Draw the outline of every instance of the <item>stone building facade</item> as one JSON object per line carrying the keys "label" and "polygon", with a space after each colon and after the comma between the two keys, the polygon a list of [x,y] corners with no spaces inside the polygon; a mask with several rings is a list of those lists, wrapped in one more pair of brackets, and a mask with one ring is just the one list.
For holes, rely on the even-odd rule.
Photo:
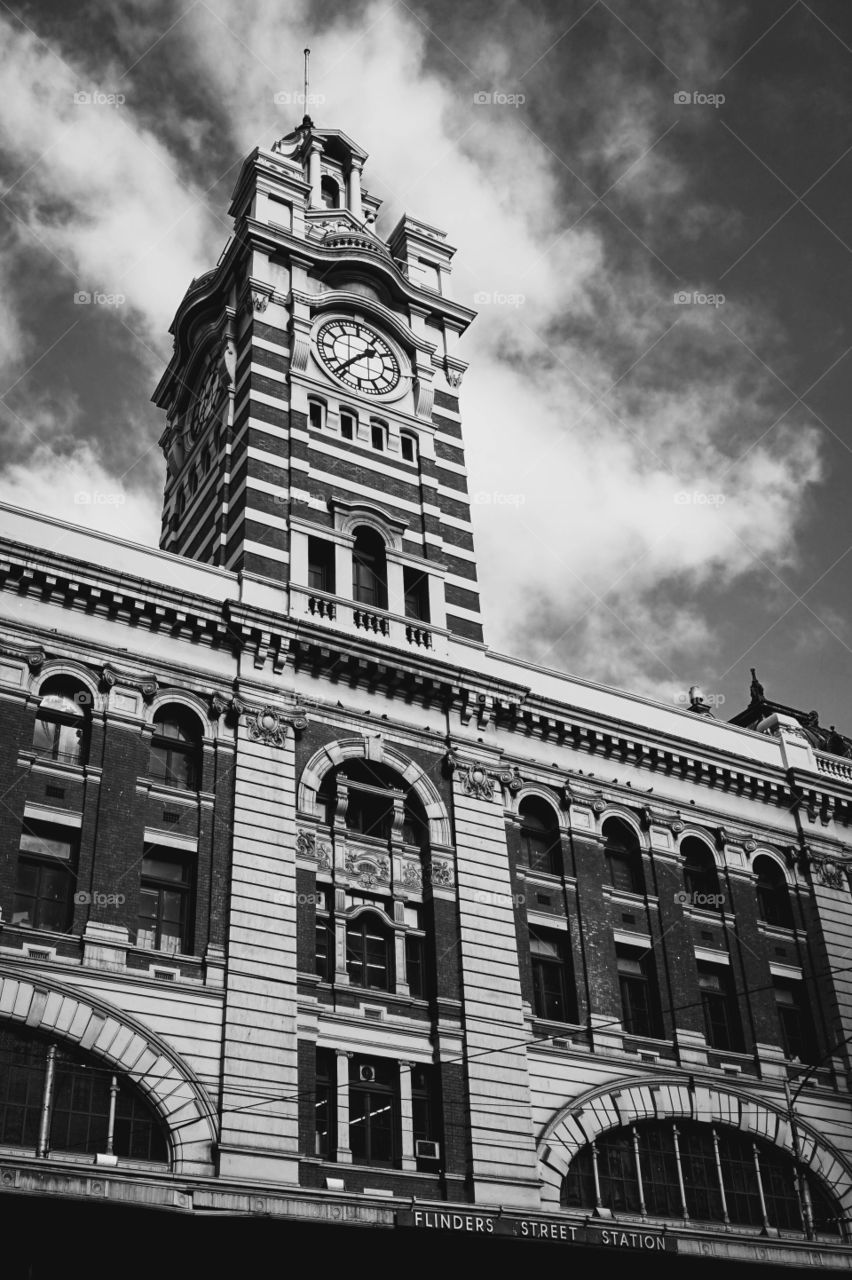
{"label": "stone building facade", "polygon": [[458,342],[474,314],[450,299],[452,251],[441,231],[404,216],[385,241],[374,229],[379,202],[360,185],[366,154],[347,136],[305,121],[294,133],[245,160],[231,207],[236,229],[216,268],[191,284],[174,320],[174,355],[157,389],[167,467],[161,549],[147,548],[4,507],[0,559],[0,1191],[8,1203],[134,1205],[188,1220],[201,1216],[353,1224],[430,1241],[493,1238],[690,1257],[848,1268],[852,1157],[849,825],[852,765],[782,710],[720,723],[701,702],[671,708],[491,652],[483,640],[462,439]]}

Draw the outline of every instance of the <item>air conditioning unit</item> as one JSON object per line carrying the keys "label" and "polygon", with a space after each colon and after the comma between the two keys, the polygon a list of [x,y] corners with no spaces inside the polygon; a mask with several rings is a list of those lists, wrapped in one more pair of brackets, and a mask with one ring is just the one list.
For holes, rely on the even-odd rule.
{"label": "air conditioning unit", "polygon": [[360,1066],[359,1073],[359,1078],[361,1082],[370,1083],[374,1083],[376,1079],[376,1074],[375,1069],[372,1065],[367,1064]]}
{"label": "air conditioning unit", "polygon": [[417,1140],[415,1143],[415,1156],[420,1159],[437,1160],[440,1158],[440,1144],[436,1142],[427,1140]]}

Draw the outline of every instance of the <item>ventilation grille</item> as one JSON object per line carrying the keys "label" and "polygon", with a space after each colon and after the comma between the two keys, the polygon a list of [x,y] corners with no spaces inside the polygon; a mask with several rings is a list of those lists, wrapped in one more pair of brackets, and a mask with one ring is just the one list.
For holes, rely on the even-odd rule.
{"label": "ventilation grille", "polygon": [[622,922],[628,924],[635,924],[636,918],[634,914],[623,913],[622,916]]}
{"label": "ventilation grille", "polygon": [[163,815],[163,821],[166,823],[173,824],[179,822],[181,817],[180,813],[172,811],[164,810]]}
{"label": "ventilation grille", "polygon": [[540,893],[536,893],[536,900],[538,904],[543,905],[550,906],[552,900],[550,895]]}
{"label": "ventilation grille", "polygon": [[364,1008],[364,1017],[372,1020],[379,1021],[383,1020],[384,1012],[381,1008]]}
{"label": "ventilation grille", "polygon": [[51,950],[32,947],[28,947],[26,953],[31,958],[39,960],[50,960],[53,954]]}
{"label": "ventilation grille", "polygon": [[65,788],[47,784],[45,788],[45,795],[57,799],[65,799]]}
{"label": "ventilation grille", "polygon": [[153,969],[152,971],[154,976],[159,979],[165,981],[175,981],[176,976],[175,972],[171,970]]}
{"label": "ventilation grille", "polygon": [[776,956],[784,958],[787,954],[786,948],[778,946],[774,948]]}
{"label": "ventilation grille", "polygon": [[707,941],[714,941],[714,936],[711,931],[701,931],[701,936],[702,940]]}

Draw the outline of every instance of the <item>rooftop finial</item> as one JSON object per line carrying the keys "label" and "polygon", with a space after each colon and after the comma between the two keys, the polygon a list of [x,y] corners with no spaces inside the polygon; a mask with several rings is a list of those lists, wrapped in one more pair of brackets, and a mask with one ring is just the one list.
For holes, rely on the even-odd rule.
{"label": "rooftop finial", "polygon": [[303,123],[310,124],[312,123],[308,109],[309,97],[309,70],[310,48],[304,48],[304,99],[305,113]]}

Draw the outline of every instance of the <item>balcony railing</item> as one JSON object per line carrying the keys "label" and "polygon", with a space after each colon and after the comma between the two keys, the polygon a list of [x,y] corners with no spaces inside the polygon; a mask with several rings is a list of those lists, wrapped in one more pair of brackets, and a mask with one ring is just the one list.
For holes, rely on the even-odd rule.
{"label": "balcony railing", "polygon": [[299,585],[291,584],[291,606],[293,614],[357,635],[381,642],[387,642],[400,648],[440,655],[447,652],[447,632],[426,622],[387,611],[363,606],[357,602]]}
{"label": "balcony railing", "polygon": [[389,619],[382,614],[366,609],[354,608],[353,617],[356,628],[387,636],[390,632]]}
{"label": "balcony railing", "polygon": [[825,755],[816,751],[815,755],[818,771],[847,781],[852,782],[852,762],[844,758],[832,755]]}

